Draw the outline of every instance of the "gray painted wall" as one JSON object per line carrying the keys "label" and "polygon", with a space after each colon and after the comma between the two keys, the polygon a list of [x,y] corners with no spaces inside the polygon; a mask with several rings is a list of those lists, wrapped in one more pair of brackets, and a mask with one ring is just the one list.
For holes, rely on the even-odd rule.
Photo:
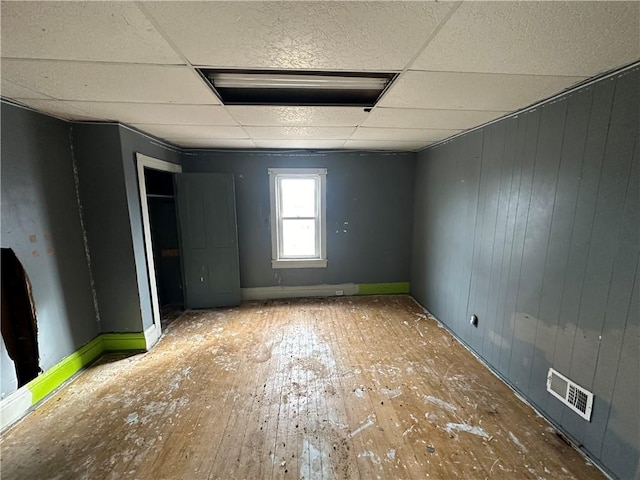
{"label": "gray painted wall", "polygon": [[136,153],[138,152],[157,159],[179,164],[181,157],[179,151],[167,146],[159,141],[125,127],[119,126],[122,167],[125,179],[126,199],[128,211],[129,229],[132,241],[139,307],[141,312],[144,330],[153,324],[153,319],[150,292],[150,282],[147,269],[140,201],[139,197],[136,161]]}
{"label": "gray painted wall", "polygon": [[[23,265],[31,282],[37,316],[40,365],[43,370],[48,369],[95,337],[99,332],[93,301],[78,205],[70,144],[70,126],[65,122],[2,102],[1,113],[2,136],[1,155],[2,166],[1,187],[2,247],[12,248]],[[1,374],[2,399],[17,388],[13,363],[8,357],[2,343]]]}
{"label": "gray painted wall", "polygon": [[91,260],[91,267],[94,279],[102,332],[142,332],[141,310],[137,282],[125,182],[120,144],[120,135],[119,126],[115,124],[73,124],[73,135],[75,156],[78,167],[80,192]]}
{"label": "gray painted wall", "polygon": [[[639,254],[640,250],[639,141],[639,73],[636,69],[601,81],[539,107],[422,152],[417,162],[411,287],[414,296],[521,393],[612,474],[625,479],[638,478],[640,443],[639,368],[640,362]],[[596,394],[591,423],[582,419],[546,392],[545,381],[549,366],[554,368]],[[479,328],[471,327],[468,319],[473,312],[479,316]]]}
{"label": "gray painted wall", "polygon": [[78,165],[81,197],[98,302],[102,332],[140,332],[152,325],[153,321],[151,306],[149,279],[146,269],[146,260],[138,189],[135,152],[139,152],[152,157],[177,163],[180,157],[178,153],[147,137],[117,124],[86,124],[78,123],[73,125],[75,156]]}
{"label": "gray painted wall", "polygon": [[[183,171],[191,172],[233,173],[235,177],[241,277],[241,287],[292,286],[349,283],[407,282],[410,274],[410,251],[415,155],[411,153],[363,153],[359,152],[305,153],[254,153],[191,151],[184,154]],[[271,265],[271,248],[269,186],[268,171],[270,167],[278,168],[295,167],[327,168],[327,244],[328,266],[324,269],[273,269]]]}

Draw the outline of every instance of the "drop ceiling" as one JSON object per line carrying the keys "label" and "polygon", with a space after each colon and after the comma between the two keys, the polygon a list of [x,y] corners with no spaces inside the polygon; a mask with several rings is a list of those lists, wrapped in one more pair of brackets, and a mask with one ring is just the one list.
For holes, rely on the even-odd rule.
{"label": "drop ceiling", "polygon": [[[1,95],[5,98],[59,118],[78,121],[117,121],[177,145],[196,148],[228,148],[339,149],[415,151],[547,98],[589,78],[640,59],[640,2],[479,2],[241,2],[1,2]],[[198,67],[207,68],[370,72],[375,71],[398,73],[398,78],[369,113],[359,107],[223,106],[196,71]]]}

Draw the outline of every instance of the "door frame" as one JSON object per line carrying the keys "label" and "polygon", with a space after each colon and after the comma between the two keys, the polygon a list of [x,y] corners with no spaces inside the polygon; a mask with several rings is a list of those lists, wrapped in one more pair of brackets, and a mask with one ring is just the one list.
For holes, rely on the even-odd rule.
{"label": "door frame", "polygon": [[148,168],[173,173],[182,173],[182,166],[169,162],[161,160],[136,152],[136,161],[138,181],[139,200],[140,200],[146,261],[149,286],[151,297],[153,322],[152,326],[144,331],[147,349],[148,349],[158,341],[162,332],[161,327],[161,320],[155,269],[149,212],[149,208],[147,200],[145,177],[145,168]]}

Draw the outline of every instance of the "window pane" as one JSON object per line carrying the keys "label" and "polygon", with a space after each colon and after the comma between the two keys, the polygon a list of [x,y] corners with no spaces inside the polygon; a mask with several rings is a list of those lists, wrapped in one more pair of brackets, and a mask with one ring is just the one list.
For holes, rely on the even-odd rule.
{"label": "window pane", "polygon": [[282,217],[314,217],[316,214],[315,201],[316,203],[316,180],[312,178],[303,178],[299,179],[289,178],[282,178],[280,184],[281,206],[282,210],[281,213]]}
{"label": "window pane", "polygon": [[290,220],[283,220],[282,247],[282,253],[283,257],[300,256],[315,256],[316,252],[315,239],[316,241],[315,220],[300,220],[296,219]]}

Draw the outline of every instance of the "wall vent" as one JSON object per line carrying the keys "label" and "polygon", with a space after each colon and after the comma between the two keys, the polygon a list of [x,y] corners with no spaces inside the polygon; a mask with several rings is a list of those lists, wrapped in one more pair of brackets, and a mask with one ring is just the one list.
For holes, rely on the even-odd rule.
{"label": "wall vent", "polygon": [[565,404],[580,416],[589,421],[591,416],[593,401],[593,394],[569,379],[552,368],[550,368],[547,377],[547,391],[553,395]]}

